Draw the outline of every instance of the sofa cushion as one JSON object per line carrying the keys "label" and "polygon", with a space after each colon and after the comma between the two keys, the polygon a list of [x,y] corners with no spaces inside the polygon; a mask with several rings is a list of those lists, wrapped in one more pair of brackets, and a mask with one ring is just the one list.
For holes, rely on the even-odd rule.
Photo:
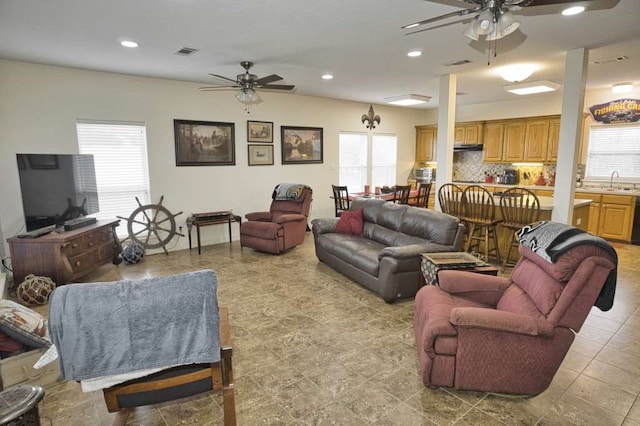
{"label": "sofa cushion", "polygon": [[358,210],[343,211],[336,225],[335,232],[345,234],[349,234],[357,236],[362,236],[363,230],[363,209],[356,209]]}
{"label": "sofa cushion", "polygon": [[380,252],[384,247],[383,245],[374,241],[368,239],[347,234],[341,234],[335,233],[333,234],[324,234],[315,241],[318,246],[331,253],[338,258],[371,275],[377,277],[379,266],[378,256]]}
{"label": "sofa cushion", "polygon": [[458,229],[459,220],[452,216],[432,210],[416,208],[412,208],[407,210],[403,218],[401,226],[399,230],[404,234],[419,237],[439,244],[452,245],[455,239]]}

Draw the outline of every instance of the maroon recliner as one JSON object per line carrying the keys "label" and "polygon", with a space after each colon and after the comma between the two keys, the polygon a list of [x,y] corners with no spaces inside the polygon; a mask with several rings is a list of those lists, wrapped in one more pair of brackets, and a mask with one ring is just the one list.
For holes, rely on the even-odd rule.
{"label": "maroon recliner", "polygon": [[269,212],[260,212],[246,213],[245,218],[249,221],[241,223],[240,230],[240,243],[242,247],[249,247],[259,251],[277,254],[284,252],[303,243],[307,227],[307,221],[312,200],[312,189],[305,186],[298,197],[284,200],[277,199],[276,192],[278,187],[276,187]]}
{"label": "maroon recliner", "polygon": [[611,274],[615,281],[616,254],[595,245],[576,245],[562,254],[555,263],[550,263],[521,244],[519,250],[521,257],[509,278],[484,275],[456,270],[439,271],[439,286],[425,286],[416,294],[414,328],[423,383],[429,387],[451,387],[456,389],[527,395],[537,395],[548,387],[574,339]]}

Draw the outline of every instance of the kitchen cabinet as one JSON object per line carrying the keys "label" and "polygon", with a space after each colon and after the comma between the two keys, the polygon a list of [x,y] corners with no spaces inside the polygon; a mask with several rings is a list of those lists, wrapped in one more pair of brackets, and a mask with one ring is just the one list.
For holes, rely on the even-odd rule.
{"label": "kitchen cabinet", "polygon": [[504,129],[504,122],[486,122],[484,128],[484,136],[483,159],[484,162],[501,162],[503,153]]}
{"label": "kitchen cabinet", "polygon": [[600,211],[602,196],[602,194],[594,193],[579,192],[575,192],[574,198],[579,199],[588,199],[593,200],[589,207],[589,218],[586,231],[594,235],[598,235],[598,224],[600,216]]}
{"label": "kitchen cabinet", "polygon": [[421,162],[435,161],[435,149],[437,137],[437,126],[416,126],[416,161]]}
{"label": "kitchen cabinet", "polygon": [[560,118],[554,118],[549,120],[549,127],[548,134],[547,149],[546,162],[550,162],[553,163],[557,162],[558,150],[559,139],[560,131]]}
{"label": "kitchen cabinet", "polygon": [[454,133],[454,144],[460,144],[473,145],[482,144],[483,138],[483,122],[470,122],[468,123],[462,123],[455,126]]}
{"label": "kitchen cabinet", "polygon": [[523,160],[530,162],[543,162],[547,160],[547,154],[549,131],[549,119],[534,119],[532,120],[526,120],[525,131],[524,153]]}
{"label": "kitchen cabinet", "polygon": [[598,235],[606,239],[610,239],[619,240],[627,242],[631,240],[632,223],[635,207],[635,197],[624,195],[614,195],[604,194],[602,197],[602,202],[600,210],[600,215]]}
{"label": "kitchen cabinet", "polygon": [[506,162],[519,162],[524,161],[524,146],[526,126],[524,122],[520,120],[515,120],[513,121],[509,121],[504,124],[503,160]]}

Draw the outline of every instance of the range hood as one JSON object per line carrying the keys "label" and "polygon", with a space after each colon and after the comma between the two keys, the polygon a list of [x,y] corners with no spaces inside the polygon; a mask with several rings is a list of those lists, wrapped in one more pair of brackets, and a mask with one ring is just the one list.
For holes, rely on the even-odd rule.
{"label": "range hood", "polygon": [[483,149],[483,145],[481,144],[455,144],[454,147],[454,152],[473,151],[482,151]]}

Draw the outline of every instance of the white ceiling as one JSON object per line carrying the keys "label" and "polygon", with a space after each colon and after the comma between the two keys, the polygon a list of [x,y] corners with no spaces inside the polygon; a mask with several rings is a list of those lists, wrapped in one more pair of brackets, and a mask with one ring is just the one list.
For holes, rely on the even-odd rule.
{"label": "white ceiling", "polygon": [[[439,76],[452,72],[458,74],[458,106],[512,99],[517,96],[502,90],[504,83],[494,72],[496,67],[518,62],[534,62],[543,67],[528,80],[549,79],[562,82],[565,52],[582,46],[590,49],[590,61],[625,56],[628,60],[589,66],[587,88],[609,87],[613,82],[630,81],[640,84],[640,32],[637,21],[640,11],[640,0],[621,0],[614,8],[588,11],[573,17],[559,16],[557,7],[525,7],[518,15],[522,24],[517,32],[497,42],[497,57],[488,54],[489,42],[472,42],[462,34],[469,19],[453,18],[439,22],[434,29],[409,36],[400,26],[471,6],[461,0],[276,0],[0,0],[0,58],[14,60],[211,84],[216,82],[207,73],[215,73],[233,78],[243,71],[239,64],[243,59],[256,62],[252,72],[259,77],[274,73],[285,77],[281,84],[295,84],[297,94],[383,104],[383,98],[411,93],[432,96],[426,108],[437,106]],[[572,2],[604,7],[617,0],[593,0]],[[189,58],[175,54],[183,46],[200,50]],[[122,48],[118,42],[125,39],[135,40],[140,46],[136,49]],[[420,58],[408,58],[405,53],[415,49],[425,52]],[[445,64],[465,59],[472,62],[458,67]],[[320,76],[328,71],[336,76],[332,81],[322,80]]]}

